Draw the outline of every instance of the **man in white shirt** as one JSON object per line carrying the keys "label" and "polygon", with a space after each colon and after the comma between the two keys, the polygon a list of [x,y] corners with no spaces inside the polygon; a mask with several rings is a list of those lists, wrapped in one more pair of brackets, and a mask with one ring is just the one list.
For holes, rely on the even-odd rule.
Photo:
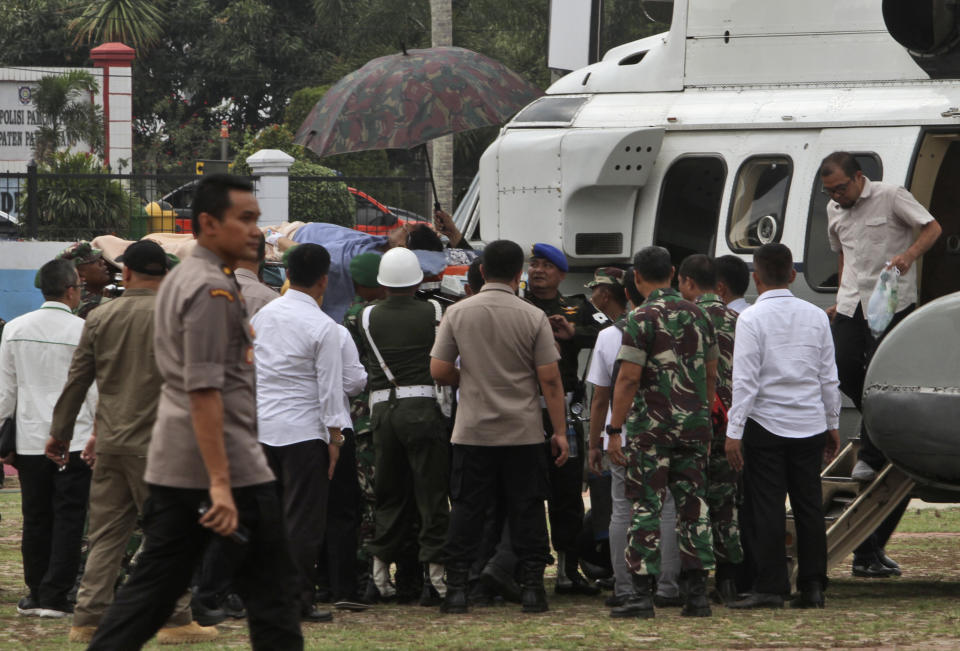
{"label": "man in white shirt", "polygon": [[735,471],[743,470],[745,509],[750,513],[744,533],[748,540],[756,571],[752,594],[729,605],[733,608],[780,608],[789,587],[785,554],[785,499],[788,493],[797,531],[799,597],[793,607],[823,607],[826,582],[826,544],[820,475],[821,461],[834,458],[839,446],[838,430],[841,401],[829,321],[822,309],[793,296],[788,287],[796,277],[791,251],[784,245],[775,243],[762,246],[755,251],[753,277],[760,295],[756,303],[737,318],[733,368],[733,397],[727,430],[726,454]]}
{"label": "man in white shirt", "polygon": [[343,438],[341,429],[351,426],[344,400],[340,331],[336,323],[319,308],[327,285],[330,255],[321,245],[301,244],[290,253],[288,260],[289,290],[281,297],[265,305],[251,321],[255,334],[254,346],[257,380],[258,435],[270,466],[277,478],[284,510],[290,551],[300,579],[301,617],[306,621],[331,621],[331,613],[317,609],[313,602],[316,579],[315,567],[324,535],[329,484],[334,472]]}
{"label": "man in white shirt", "polygon": [[[615,380],[615,364],[621,345],[624,324],[621,320],[626,313],[627,303],[626,291],[623,284],[614,279],[610,271],[601,268],[597,270],[593,281],[586,286],[592,287],[591,302],[607,316],[611,324],[599,332],[595,345],[586,381],[594,387],[591,402],[589,441],[589,470],[597,474],[602,473],[605,466],[610,469],[612,506],[609,527],[610,554],[614,575],[614,594],[604,602],[609,607],[622,606],[633,592],[631,573],[627,566],[624,551],[627,545],[627,532],[632,512],[632,501],[624,495],[626,467],[616,464],[603,462],[603,456],[607,448],[607,436],[603,430],[610,420],[610,403],[612,390]],[[632,283],[632,271],[626,274],[628,282]],[[626,446],[626,436],[621,434],[622,444]]]}
{"label": "man in white shirt", "polygon": [[81,455],[91,434],[97,399],[96,387],[91,387],[76,422],[66,464],[61,468],[43,454],[50,431],[53,409],[66,382],[73,354],[80,340],[85,321],[71,313],[80,305],[81,291],[80,280],[72,262],[58,259],[45,263],[37,276],[45,301],[39,309],[12,320],[4,329],[0,346],[0,422],[15,417],[17,432],[16,466],[21,484],[23,524],[22,549],[25,582],[30,593],[18,603],[18,613],[25,616],[67,617],[74,609],[66,599],[76,580],[80,561],[80,548],[86,514],[91,472]]}
{"label": "man in white shirt", "polygon": [[750,274],[747,264],[737,255],[728,254],[715,259],[717,279],[716,292],[727,308],[739,314],[751,305],[743,298],[749,288]]}

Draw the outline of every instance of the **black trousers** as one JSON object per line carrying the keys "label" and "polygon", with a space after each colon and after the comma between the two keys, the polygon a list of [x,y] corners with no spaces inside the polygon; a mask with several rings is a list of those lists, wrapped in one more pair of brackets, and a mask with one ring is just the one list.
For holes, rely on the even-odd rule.
{"label": "black trousers", "polygon": [[512,446],[487,446],[453,445],[450,493],[452,506],[449,528],[444,553],[447,562],[468,565],[477,558],[487,514],[490,507],[499,497],[505,498],[510,535],[514,552],[522,563],[545,565],[549,558],[549,547],[543,505],[547,492],[547,471],[543,445],[539,444]]}
{"label": "black trousers", "polygon": [[[895,314],[886,331],[878,338],[873,337],[863,313],[862,307],[859,303],[852,318],[837,313],[832,326],[838,374],[841,391],[853,401],[857,409],[861,411],[866,370],[878,345],[888,333],[916,308],[914,304]],[[860,429],[861,446],[858,458],[878,471],[886,464],[886,457],[872,442],[864,428]]]}
{"label": "black trousers", "polygon": [[345,440],[340,449],[340,454],[333,478],[330,482],[327,513],[326,532],[320,559],[326,566],[326,573],[333,602],[343,599],[355,599],[359,596],[357,583],[358,533],[360,517],[360,485],[357,471],[356,448],[356,437],[352,429],[343,430]]}
{"label": "black trousers", "polygon": [[23,523],[22,552],[25,582],[33,598],[43,606],[65,607],[68,594],[76,582],[81,558],[81,542],[86,517],[91,476],[91,470],[80,458],[80,452],[70,453],[66,468],[61,472],[53,462],[42,455],[17,455],[15,462],[21,486]]}
{"label": "black trousers", "polygon": [[825,589],[827,580],[826,535],[824,520],[820,474],[826,437],[825,433],[811,437],[795,439],[775,435],[748,418],[743,438],[745,505],[750,512],[747,530],[743,532],[749,543],[755,568],[754,591],[761,593],[784,594],[790,592],[785,552],[785,498],[789,495],[796,527],[798,562],[798,586],[819,582]]}
{"label": "black trousers", "polygon": [[[861,411],[866,370],[878,345],[890,331],[915,309],[915,305],[911,305],[896,314],[885,332],[878,338],[874,338],[859,304],[852,318],[837,314],[832,327],[835,342],[836,358],[841,389],[854,403],[857,409]],[[856,562],[869,562],[874,555],[883,549],[898,524],[909,503],[907,497],[854,552]],[[861,445],[858,458],[878,472],[886,463],[886,457],[872,442],[866,429],[861,426],[860,437]]]}
{"label": "black trousers", "polygon": [[[143,514],[145,546],[135,570],[120,590],[97,630],[89,649],[113,649],[124,651],[141,648],[160,628],[172,612],[176,601],[188,586],[193,568],[203,553],[211,532],[198,523],[198,507],[209,498],[208,491],[150,485],[150,496],[145,505]],[[249,542],[243,545],[244,551],[234,580],[237,590],[245,605],[252,649],[269,650],[303,650],[299,610],[294,589],[296,573],[287,551],[284,521],[275,485],[271,483],[232,489],[241,524],[249,531]]]}
{"label": "black trousers", "polygon": [[277,479],[276,485],[283,510],[290,556],[298,572],[297,591],[302,609],[309,609],[313,603],[317,578],[316,567],[324,537],[326,524],[329,486],[328,472],[329,456],[327,444],[323,440],[316,439],[284,446],[262,445],[269,464]]}
{"label": "black trousers", "polygon": [[[578,457],[569,458],[563,466],[556,467],[549,439],[543,444],[544,456],[548,469],[549,482],[548,505],[548,512],[550,523],[550,535],[554,549],[558,552],[563,552],[573,559],[577,556],[577,540],[583,523],[584,505],[582,496],[583,484],[584,446],[582,433],[578,427]],[[549,421],[546,415],[544,423]]]}

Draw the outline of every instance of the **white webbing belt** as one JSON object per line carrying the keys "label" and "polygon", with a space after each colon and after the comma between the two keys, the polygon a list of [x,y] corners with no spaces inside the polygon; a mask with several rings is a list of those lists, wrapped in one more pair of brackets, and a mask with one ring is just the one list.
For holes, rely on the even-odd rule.
{"label": "white webbing belt", "polygon": [[[362,314],[362,326],[369,344],[387,380],[393,385],[392,389],[375,390],[370,393],[369,404],[371,408],[376,404],[389,400],[391,391],[395,391],[397,399],[424,397],[436,398],[436,389],[434,385],[421,385],[399,386],[394,375],[386,364],[382,355],[374,341],[370,331],[370,318],[374,305],[370,305],[365,308]],[[437,301],[431,299],[427,301],[434,306],[436,318],[435,323],[435,330],[438,330],[439,324],[442,314],[442,309]]]}
{"label": "white webbing belt", "polygon": [[371,408],[376,404],[389,400],[391,391],[395,391],[397,399],[412,398],[435,398],[435,389],[433,385],[414,385],[410,386],[403,386],[392,389],[384,389],[371,392],[369,402]]}

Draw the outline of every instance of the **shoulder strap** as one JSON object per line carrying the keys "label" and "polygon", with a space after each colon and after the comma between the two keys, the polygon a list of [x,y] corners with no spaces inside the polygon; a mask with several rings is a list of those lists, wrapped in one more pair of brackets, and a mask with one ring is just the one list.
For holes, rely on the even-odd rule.
{"label": "shoulder strap", "polygon": [[439,327],[440,322],[442,318],[442,308],[438,301],[431,299],[427,299],[427,302],[433,305],[435,312],[435,336],[437,335]]}
{"label": "shoulder strap", "polygon": [[387,366],[383,357],[373,339],[370,330],[370,314],[375,306],[371,305],[364,308],[362,315],[362,326],[369,344],[379,364],[387,379],[394,387],[398,386],[395,377]]}

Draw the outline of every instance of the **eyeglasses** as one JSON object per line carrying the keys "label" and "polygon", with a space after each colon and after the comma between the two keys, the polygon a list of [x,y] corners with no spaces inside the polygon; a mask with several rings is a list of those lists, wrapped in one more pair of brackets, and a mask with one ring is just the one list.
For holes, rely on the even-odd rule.
{"label": "eyeglasses", "polygon": [[833,187],[821,186],[820,191],[824,194],[831,197],[845,194],[851,182],[849,181]]}

